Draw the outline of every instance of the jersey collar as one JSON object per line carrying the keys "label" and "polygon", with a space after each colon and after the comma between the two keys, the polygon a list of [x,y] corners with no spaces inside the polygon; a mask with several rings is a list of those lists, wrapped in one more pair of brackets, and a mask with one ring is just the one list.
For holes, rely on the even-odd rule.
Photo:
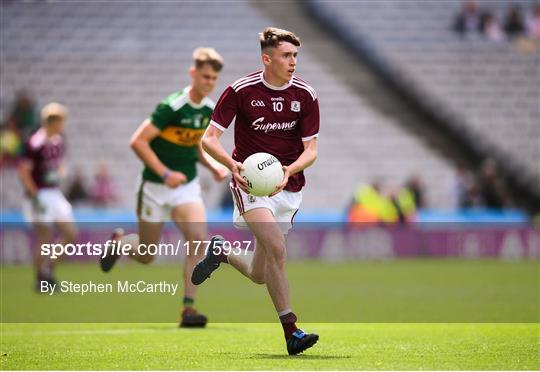
{"label": "jersey collar", "polygon": [[205,106],[207,102],[207,97],[204,97],[199,104],[194,103],[191,99],[189,93],[192,87],[190,86],[188,86],[184,88],[184,93],[186,96],[188,104],[192,107],[196,109],[199,109]]}
{"label": "jersey collar", "polygon": [[292,79],[290,80],[285,84],[279,87],[272,85],[265,80],[263,74],[264,71],[261,71],[260,76],[261,80],[265,86],[273,90],[277,90],[279,91],[284,90],[288,88],[292,85]]}

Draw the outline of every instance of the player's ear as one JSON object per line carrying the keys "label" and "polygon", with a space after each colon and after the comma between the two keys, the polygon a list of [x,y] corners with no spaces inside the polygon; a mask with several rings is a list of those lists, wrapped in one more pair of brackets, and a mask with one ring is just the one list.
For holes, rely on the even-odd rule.
{"label": "player's ear", "polygon": [[266,66],[270,64],[271,63],[271,59],[270,55],[266,54],[268,53],[263,52],[261,57],[262,59],[263,64]]}
{"label": "player's ear", "polygon": [[189,73],[192,78],[195,76],[196,69],[195,66],[191,66],[189,70]]}

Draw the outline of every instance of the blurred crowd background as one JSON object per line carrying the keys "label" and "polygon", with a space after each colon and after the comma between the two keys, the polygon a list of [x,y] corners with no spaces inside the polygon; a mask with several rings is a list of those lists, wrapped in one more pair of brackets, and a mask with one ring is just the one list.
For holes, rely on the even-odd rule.
{"label": "blurred crowd background", "polygon": [[[406,223],[427,218],[436,211],[514,213],[532,220],[540,211],[540,2],[529,0],[462,1],[456,0],[271,1],[236,1],[224,3],[206,2],[99,2],[2,1],[2,71],[0,148],[1,206],[4,213],[18,210],[24,193],[16,175],[16,165],[30,134],[39,127],[39,110],[46,102],[59,101],[70,109],[67,127],[68,171],[62,188],[76,208],[113,208],[119,210],[133,210],[137,178],[142,166],[127,145],[131,134],[162,98],[188,84],[191,52],[197,46],[213,46],[225,57],[225,66],[213,99],[235,79],[260,68],[257,34],[268,24],[296,31],[303,41],[297,73],[318,91],[321,110],[320,154],[316,165],[308,170],[303,208],[314,213],[336,213],[348,221]],[[232,208],[227,185],[214,183],[210,175],[201,168],[201,179],[208,207],[212,210]],[[232,133],[226,133],[227,150],[232,150]]]}

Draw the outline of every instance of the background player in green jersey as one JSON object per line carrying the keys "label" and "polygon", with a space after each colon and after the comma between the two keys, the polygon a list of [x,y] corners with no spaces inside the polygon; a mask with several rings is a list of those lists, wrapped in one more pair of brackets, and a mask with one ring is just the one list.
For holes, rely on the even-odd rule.
{"label": "background player in green jersey", "polygon": [[[124,235],[120,228],[114,231],[112,239],[121,242],[117,245],[124,247],[128,243],[132,250],[129,256],[144,264],[152,262],[154,256],[138,251],[139,244],[146,246],[159,243],[165,221],[172,219],[182,233],[186,241],[203,241],[207,239],[206,214],[201,195],[201,190],[197,176],[196,163],[199,161],[213,173],[215,180],[220,181],[227,176],[228,170],[215,161],[205,153],[200,144],[200,140],[208,125],[215,104],[207,97],[215,87],[219,73],[223,66],[223,58],[213,48],[198,48],[193,53],[193,65],[190,69],[192,85],[170,95],[157,106],[150,118],[145,120],[134,133],[131,140],[131,147],[144,164],[141,182],[137,196],[138,234]],[[182,316],[180,327],[201,327],[206,325],[207,319],[204,315],[197,313],[193,306],[197,287],[191,283],[190,279],[193,268],[205,252],[201,249],[196,252],[192,249],[187,251],[184,267],[184,295]],[[120,256],[114,252],[101,259],[101,269],[108,272]]]}

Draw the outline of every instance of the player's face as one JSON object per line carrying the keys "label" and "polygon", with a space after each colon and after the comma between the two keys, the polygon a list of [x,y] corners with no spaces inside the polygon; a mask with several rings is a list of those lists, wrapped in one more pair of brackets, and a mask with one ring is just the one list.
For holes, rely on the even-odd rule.
{"label": "player's face", "polygon": [[192,89],[195,89],[200,95],[204,96],[208,96],[212,92],[216,85],[219,73],[214,70],[209,64],[205,64],[199,68],[194,68],[191,70],[192,80]]}
{"label": "player's face", "polygon": [[51,135],[58,134],[60,134],[64,132],[64,125],[65,121],[61,119],[56,119],[51,121],[46,124],[46,128],[47,132]]}
{"label": "player's face", "polygon": [[272,74],[274,76],[283,82],[283,84],[291,80],[296,68],[298,52],[297,47],[288,42],[282,42],[275,48],[271,48],[268,62],[265,64]]}

